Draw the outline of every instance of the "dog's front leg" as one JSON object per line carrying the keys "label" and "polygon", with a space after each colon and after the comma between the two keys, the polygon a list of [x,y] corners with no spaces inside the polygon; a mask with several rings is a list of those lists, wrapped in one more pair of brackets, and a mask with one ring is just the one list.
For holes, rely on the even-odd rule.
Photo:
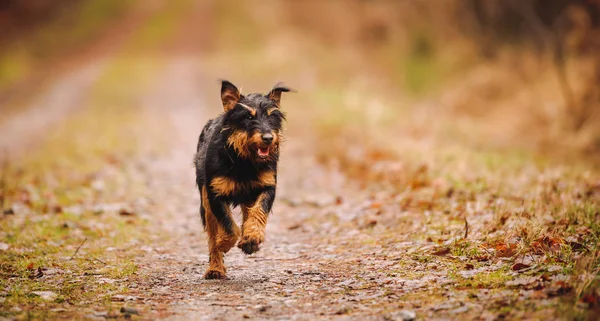
{"label": "dog's front leg", "polygon": [[275,196],[275,188],[273,187],[267,189],[258,196],[256,200],[252,204],[242,205],[243,218],[242,233],[241,239],[237,246],[247,254],[252,254],[260,249],[260,245],[264,240],[267,217],[271,210]]}
{"label": "dog's front leg", "polygon": [[[235,244],[240,233],[239,228],[233,221],[229,207],[216,199],[209,197],[205,186],[202,189],[202,204],[204,211],[206,222],[206,230],[208,235],[209,255],[209,267],[206,272],[204,277],[207,279],[221,279],[226,278],[226,270],[223,257]],[[230,221],[229,229],[222,224],[223,218]]]}

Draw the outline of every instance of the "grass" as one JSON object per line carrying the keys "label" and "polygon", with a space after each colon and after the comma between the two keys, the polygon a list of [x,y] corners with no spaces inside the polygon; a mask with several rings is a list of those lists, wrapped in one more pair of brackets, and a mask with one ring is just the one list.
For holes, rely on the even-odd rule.
{"label": "grass", "polygon": [[[577,279],[583,275],[598,275],[598,218],[600,199],[598,166],[579,153],[565,162],[558,149],[549,154],[531,145],[528,134],[511,137],[515,130],[510,121],[496,123],[494,116],[522,114],[514,108],[530,109],[535,107],[514,101],[518,95],[529,97],[534,94],[515,84],[488,76],[506,74],[504,63],[465,66],[454,52],[433,38],[428,34],[408,33],[408,51],[397,50],[393,42],[382,50],[360,48],[340,46],[322,53],[312,47],[317,40],[311,39],[295,52],[289,52],[288,62],[295,67],[283,67],[293,79],[297,68],[310,70],[319,81],[285,107],[292,119],[299,123],[308,118],[311,126],[290,128],[292,135],[308,141],[322,164],[340,171],[368,192],[388,195],[387,206],[401,209],[388,214],[390,225],[368,231],[376,244],[391,234],[390,241],[430,241],[449,247],[449,256],[463,258],[467,261],[450,261],[425,253],[413,254],[413,258],[422,264],[443,262],[447,269],[463,270],[466,262],[479,269],[500,262],[502,269],[480,273],[467,281],[470,289],[479,287],[514,291],[504,283],[514,278],[513,264],[532,257],[535,271],[546,271],[551,266],[560,266],[560,272],[572,278],[570,284],[593,292],[597,290],[597,282],[582,282]],[[237,61],[259,61],[256,56],[268,55],[270,45],[268,39],[261,39],[262,46],[236,55],[236,59],[220,58],[226,70],[244,69]],[[256,22],[239,34],[234,27],[221,32],[229,42],[269,27],[269,22]],[[522,71],[536,81],[537,90],[550,90],[543,74],[533,75],[528,69]],[[579,303],[582,294],[570,293],[561,296],[561,307]],[[405,235],[410,226],[407,217],[422,221],[423,232]],[[282,34],[298,41],[306,41],[306,35],[290,26]],[[393,67],[391,73],[373,74],[370,63]],[[282,73],[267,66],[262,69],[264,76]],[[532,126],[525,133],[543,133],[545,128]],[[477,86],[483,83],[486,91],[481,99]],[[235,11],[244,19],[252,13]],[[465,218],[470,232],[465,239]],[[519,304],[523,312],[533,308]],[[304,56],[315,57],[308,62],[303,61]],[[462,97],[453,97],[456,88]],[[488,103],[494,106],[493,110],[485,109]],[[474,114],[466,118],[467,109]],[[295,77],[302,82],[303,75]]]}
{"label": "grass", "polygon": [[[521,275],[545,277],[541,291],[555,285],[552,276],[563,273],[574,290],[544,302],[556,303],[558,308],[548,307],[548,311],[569,315],[566,307],[575,308],[585,296],[598,290],[600,219],[599,169],[582,157],[569,162],[540,153],[517,140],[527,140],[528,136],[510,137],[512,127],[493,121],[496,115],[519,114],[530,105],[517,102],[510,108],[514,98],[493,92],[495,84],[513,90],[512,82],[500,83],[497,76],[485,87],[492,99],[482,100],[477,86],[470,86],[468,76],[454,74],[456,61],[447,60],[428,36],[415,34],[408,54],[393,50],[352,60],[356,51],[343,47],[324,51],[319,40],[309,41],[291,27],[279,23],[287,17],[274,15],[263,21],[252,17],[254,8],[217,4],[217,14],[227,19],[218,20],[216,52],[207,58],[207,72],[248,78],[254,89],[269,77],[283,76],[292,83],[308,84],[285,109],[290,113],[290,136],[310,142],[312,150],[324,166],[332,166],[369,192],[384,195],[387,206],[380,215],[388,215],[390,225],[367,228],[368,237],[359,241],[365,247],[402,241],[412,241],[448,248],[448,253],[437,255],[427,252],[411,254],[413,262],[404,262],[391,272],[401,278],[417,280],[433,271],[410,271],[411,263],[418,267],[434,265],[454,282],[445,288],[432,284],[424,290],[403,294],[400,299],[433,305],[447,299],[447,292],[460,297],[462,289],[475,296],[480,288],[498,294],[510,291],[509,305],[491,299],[485,307],[513,318],[524,311],[546,316],[535,300],[514,302],[520,288],[506,284]],[[16,200],[23,192],[31,211],[47,216],[22,222],[13,219],[6,238],[11,247],[3,255],[3,273],[19,275],[8,280],[12,295],[3,304],[3,311],[20,305],[29,313],[38,313],[33,307],[40,299],[28,296],[35,288],[62,291],[54,306],[95,295],[125,291],[116,285],[94,283],[97,288],[82,290],[83,282],[62,289],[25,278],[32,273],[29,265],[73,270],[75,276],[87,271],[98,271],[110,279],[122,279],[135,275],[137,267],[129,255],[122,256],[102,251],[111,247],[124,248],[132,238],[130,225],[144,225],[140,220],[95,213],[89,210],[77,211],[77,206],[90,200],[98,202],[120,197],[93,189],[94,175],[105,166],[116,167],[124,174],[121,160],[137,152],[139,132],[129,125],[139,116],[134,98],[148,84],[143,82],[156,72],[157,56],[139,56],[139,52],[166,40],[184,6],[177,2],[145,28],[126,50],[131,51],[112,63],[92,94],[90,106],[65,125],[65,129],[49,138],[40,151],[20,164],[28,171],[20,177],[16,168],[10,174],[11,181],[19,182],[9,195]],[[370,60],[395,59],[390,82],[387,73],[371,75]],[[64,248],[73,252],[85,236],[89,240],[73,262],[64,259]],[[459,90],[466,102],[464,107],[445,96],[464,83],[467,89]],[[113,309],[111,301],[90,299],[84,306]],[[513,264],[531,258],[531,270],[513,271]],[[468,263],[481,271],[468,278],[461,276]],[[487,70],[492,76],[505,74],[500,63]],[[280,59],[272,62],[273,51],[289,46]],[[505,106],[486,109],[488,102],[512,102]],[[467,109],[491,116],[466,118]],[[60,214],[46,214],[55,204],[64,209]],[[66,139],[71,132],[85,133],[76,139]],[[64,229],[57,219],[78,227]],[[46,201],[49,190],[57,204]],[[20,248],[36,248],[33,252],[21,253]],[[111,260],[110,268],[102,269],[107,258]],[[125,86],[140,83],[142,89]],[[48,155],[64,155],[60,161]],[[482,303],[472,296],[467,302]],[[107,230],[105,226],[117,226],[116,230]],[[495,135],[501,136],[502,143],[496,142]],[[470,232],[465,231],[465,218]]]}
{"label": "grass", "polygon": [[132,1],[128,0],[123,1],[115,0],[93,0],[89,1],[82,1],[69,10],[62,10],[52,22],[34,30],[29,34],[21,35],[18,41],[9,46],[8,50],[3,50],[0,54],[0,89],[13,85],[26,78],[45,60],[60,53],[64,53],[67,48],[72,49],[78,44],[85,43],[94,38],[102,31],[105,26],[119,17],[131,8]]}
{"label": "grass", "polygon": [[[134,155],[160,153],[164,146],[161,132],[148,130],[148,122],[157,123],[155,116],[139,109],[139,100],[151,87],[162,65],[161,56],[152,53],[169,39],[169,34],[174,31],[177,16],[184,12],[180,3],[171,3],[148,20],[149,26],[137,31],[119,55],[109,62],[101,77],[97,80],[81,108],[67,118],[39,143],[36,149],[18,159],[11,159],[5,172],[5,185],[2,191],[4,209],[13,208],[15,215],[2,215],[0,238],[9,248],[0,252],[0,288],[6,291],[0,304],[0,316],[26,318],[58,318],[81,317],[90,311],[118,311],[118,304],[110,300],[112,295],[127,292],[123,282],[136,274],[138,268],[134,260],[139,250],[134,245],[148,237],[146,221],[136,214],[119,216],[119,210],[106,207],[121,200],[130,200],[144,194],[144,184],[133,179],[129,173],[135,165],[128,162]],[[58,296],[49,302],[31,293],[35,291],[52,291]],[[149,140],[152,144],[142,143]]]}

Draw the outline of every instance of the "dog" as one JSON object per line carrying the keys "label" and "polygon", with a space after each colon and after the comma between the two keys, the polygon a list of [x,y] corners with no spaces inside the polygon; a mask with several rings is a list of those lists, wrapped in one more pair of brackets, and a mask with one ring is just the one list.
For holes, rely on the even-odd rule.
{"label": "dog", "polygon": [[[224,112],[206,123],[199,137],[194,161],[196,169],[196,181],[201,197],[200,212],[203,226],[208,235],[209,266],[204,276],[205,279],[227,279],[223,256],[239,241],[237,245],[244,253],[249,254],[258,251],[265,238],[265,226],[275,198],[277,178],[277,166],[282,138],[282,126],[285,116],[280,105],[282,93],[292,91],[281,83],[276,84],[268,94],[253,93],[244,96],[232,82],[223,80],[221,84],[221,99]],[[241,230],[232,218],[231,207],[241,206],[243,217]]]}

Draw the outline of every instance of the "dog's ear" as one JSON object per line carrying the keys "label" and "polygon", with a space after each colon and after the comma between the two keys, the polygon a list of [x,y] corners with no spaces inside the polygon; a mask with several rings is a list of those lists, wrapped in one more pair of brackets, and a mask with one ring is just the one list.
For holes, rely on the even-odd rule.
{"label": "dog's ear", "polygon": [[226,80],[222,80],[221,89],[221,98],[224,110],[226,112],[234,108],[238,102],[241,98],[241,95],[237,87],[230,82]]}
{"label": "dog's ear", "polygon": [[278,106],[280,105],[281,95],[282,92],[287,92],[294,91],[283,84],[283,83],[280,82],[276,84],[275,85],[271,91],[266,95],[266,97],[273,100]]}

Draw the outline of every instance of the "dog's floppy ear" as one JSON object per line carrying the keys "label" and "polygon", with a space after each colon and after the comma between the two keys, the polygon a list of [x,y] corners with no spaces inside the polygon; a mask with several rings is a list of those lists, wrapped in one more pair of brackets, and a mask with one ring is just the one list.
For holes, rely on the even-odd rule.
{"label": "dog's floppy ear", "polygon": [[221,89],[221,98],[224,110],[226,112],[234,108],[238,102],[241,98],[241,95],[237,87],[230,82],[226,80],[222,80]]}
{"label": "dog's floppy ear", "polygon": [[276,102],[277,105],[280,105],[281,95],[282,92],[288,92],[293,91],[293,90],[284,85],[282,82],[278,82],[280,83],[275,84],[273,88],[266,96]]}

